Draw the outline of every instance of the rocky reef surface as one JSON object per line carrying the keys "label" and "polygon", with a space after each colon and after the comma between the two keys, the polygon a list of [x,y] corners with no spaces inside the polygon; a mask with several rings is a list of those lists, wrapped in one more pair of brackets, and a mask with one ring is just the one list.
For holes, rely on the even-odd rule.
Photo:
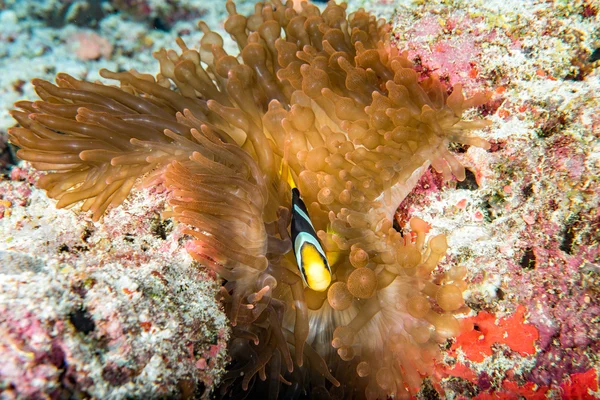
{"label": "rocky reef surface", "polygon": [[160,212],[164,207],[162,195],[151,190],[139,192],[123,207],[106,216],[102,224],[96,224],[70,210],[56,210],[43,192],[31,186],[36,177],[30,170],[14,167],[10,178],[0,185],[4,215],[0,222],[0,328],[0,393],[3,398],[59,398],[79,396],[98,398],[138,398],[169,397],[174,394],[200,392],[217,382],[225,364],[228,329],[226,317],[214,299],[217,289],[214,279],[192,262],[183,248],[181,237],[168,221],[161,220]]}

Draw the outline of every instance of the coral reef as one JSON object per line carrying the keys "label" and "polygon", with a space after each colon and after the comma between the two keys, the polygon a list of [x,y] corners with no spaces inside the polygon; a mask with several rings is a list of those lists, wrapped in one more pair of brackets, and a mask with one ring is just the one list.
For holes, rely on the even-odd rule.
{"label": "coral reef", "polygon": [[75,44],[75,53],[77,57],[83,60],[94,60],[102,57],[108,59],[111,57],[113,48],[108,40],[93,32],[81,32],[73,35],[71,39]]}
{"label": "coral reef", "polygon": [[[329,3],[322,13],[317,7],[303,3],[300,11],[277,2],[257,5],[252,16],[239,15],[233,2],[228,2],[226,28],[238,45],[242,62],[224,52],[222,38],[203,23],[200,51],[191,49],[180,39],[181,54],[163,49],[154,54],[162,68],[156,78],[136,72],[99,72],[103,77],[120,81],[120,88],[78,80],[67,74],[58,74],[55,85],[38,79],[33,82],[41,101],[16,103],[21,110],[10,113],[22,126],[8,130],[12,143],[20,148],[17,155],[40,170],[50,171],[37,182],[62,208],[82,202],[81,210],[91,211],[94,221],[126,199],[137,178],[151,172],[148,183],[162,183],[169,190],[171,210],[164,214],[192,227],[184,232],[194,238],[186,247],[191,256],[226,280],[221,292],[233,328],[230,349],[233,361],[221,387],[221,393],[263,389],[257,377],[267,381],[270,397],[277,398],[281,380],[293,382],[282,390],[283,397],[322,393],[373,398],[414,395],[420,388],[422,376],[433,376],[433,363],[439,353],[437,344],[466,330],[453,315],[464,313],[465,268],[452,267],[434,283],[432,273],[448,248],[444,235],[427,238],[428,224],[414,217],[410,222],[412,234],[395,231],[392,220],[397,206],[430,164],[447,179],[464,180],[465,170],[448,150],[450,141],[489,149],[489,144],[469,132],[489,125],[488,121],[462,119],[463,111],[483,104],[490,98],[484,92],[465,99],[461,84],[446,88],[434,74],[420,81],[412,63],[390,43],[389,26],[361,9],[346,16],[345,7]],[[304,287],[290,258],[289,218],[290,188],[287,183],[290,175],[297,182],[325,250],[332,255],[333,282],[327,297]]]}
{"label": "coral reef", "polygon": [[[434,272],[434,284],[443,284],[441,270],[461,275],[465,266],[469,285],[459,284],[460,297],[449,294],[455,307],[463,297],[473,312],[462,322],[466,331],[442,344],[443,356],[426,372],[431,377],[410,389],[418,398],[593,398],[598,396],[598,201],[600,195],[597,6],[586,0],[565,3],[502,2],[473,3],[437,1],[410,5],[385,0],[351,2],[348,13],[359,5],[388,17],[395,6],[391,32],[399,49],[408,49],[407,57],[419,81],[432,80],[437,75],[444,90],[461,83],[466,94],[487,88],[494,93],[486,103],[464,113],[467,118],[488,116],[494,127],[483,134],[490,143],[489,153],[470,145],[452,144],[448,147],[452,156],[465,166],[465,179],[459,183],[430,168],[418,170],[403,194],[416,181],[416,186],[403,201],[392,219],[400,194],[380,209],[404,238],[386,236],[385,246],[411,247],[419,243],[407,228],[411,220],[418,228],[430,228],[430,237],[443,234],[449,249]],[[254,257],[250,262],[246,252],[243,259],[222,258],[209,231],[188,230],[180,240],[195,258],[236,281],[219,292],[231,319],[239,302],[230,353],[235,357],[221,388],[244,395],[242,378],[235,381],[239,369],[260,365],[269,351],[274,355],[267,366],[246,382],[258,389],[274,381],[274,362],[282,365],[285,378],[294,382],[311,382],[314,396],[325,393],[315,386],[324,386],[338,397],[349,394],[345,383],[353,379],[357,396],[372,378],[380,389],[391,382],[385,369],[379,375],[360,359],[364,343],[373,342],[376,336],[355,335],[353,348],[345,344],[352,331],[339,329],[335,340],[331,331],[324,339],[310,333],[304,351],[316,350],[323,357],[342,389],[323,382],[325,369],[314,371],[315,358],[305,357],[299,369],[295,347],[290,348],[289,359],[277,338],[270,343],[263,340],[264,330],[283,314],[284,340],[295,343],[296,306],[290,306],[298,278],[288,274],[289,282],[273,275],[277,281],[241,282],[248,269],[238,267],[260,262],[256,247],[246,249]],[[165,47],[166,36],[161,31],[144,32],[136,22],[123,22],[117,14],[105,18],[100,22],[101,35],[110,38],[116,50],[108,64],[105,59],[86,63],[69,63],[71,55],[59,56],[60,41],[50,45],[18,24],[0,24],[0,36],[11,39],[6,51],[13,59],[37,48],[53,49],[35,54],[41,61],[39,69],[9,68],[0,60],[5,79],[3,103],[23,97],[33,99],[33,86],[24,82],[37,75],[48,80],[54,70],[45,65],[55,65],[79,80],[97,80],[94,70],[103,67],[118,71],[133,68],[154,73],[143,49]],[[163,232],[166,242],[173,243],[184,233],[186,222],[219,231],[219,221],[233,220],[222,208],[211,209],[211,218],[203,193],[195,193],[204,168],[212,168],[199,156],[187,162],[185,151],[177,152],[190,144],[147,144],[151,152],[176,149],[178,163],[168,167],[173,173],[150,177],[148,184],[163,181],[170,193],[147,196],[147,192],[136,191],[120,207],[110,208],[102,219],[104,225],[87,221],[85,214],[77,216],[60,209],[55,220],[93,225],[98,233],[113,219],[146,227],[145,213],[121,213],[133,204],[161,212],[161,207],[151,202],[170,196],[175,207],[163,214],[183,221],[176,229],[177,234]],[[383,270],[364,268],[375,259],[351,240],[346,251],[329,253],[343,262],[336,269],[335,281],[325,296],[305,295],[311,333],[339,324],[333,319],[353,310],[369,310],[361,296],[385,296],[385,288],[373,287],[373,273],[384,278]],[[217,161],[237,161],[224,170],[226,179],[205,184],[229,192],[230,174],[243,174],[254,201],[240,210],[245,198],[243,189],[235,193],[229,205],[249,221],[256,215],[256,203],[268,210],[264,233],[258,225],[235,222],[242,235],[221,237],[229,247],[245,243],[248,238],[268,237],[267,248],[285,252],[280,226],[287,220],[286,211],[277,205],[290,206],[277,172],[269,187],[266,205],[254,169],[236,169],[241,165],[237,157],[221,153]],[[342,248],[348,231],[338,232],[325,228],[334,221],[361,223],[360,214],[344,214],[342,209],[369,207],[370,200],[356,199],[356,185],[349,189],[351,204],[340,203],[340,196],[347,187],[339,187],[332,197],[327,190],[320,194],[325,175],[333,175],[319,159],[337,161],[325,142],[327,153],[314,154],[307,164],[308,152],[296,157],[302,173],[322,175],[312,187],[301,189],[308,204],[319,203],[310,212],[329,251]],[[28,208],[51,204],[32,185],[38,176],[29,170],[14,167],[1,193],[0,209],[5,223],[16,227],[38,218],[27,214]],[[218,381],[220,364],[203,376],[202,371],[210,361],[205,349],[187,361],[197,365],[197,389],[187,379],[191,369],[169,370],[169,381],[133,380],[125,385],[151,397],[159,397],[161,392],[188,396],[204,384],[210,386],[209,375]],[[16,395],[34,381],[39,393],[50,393],[63,382],[51,351],[37,353],[40,366],[38,380],[27,374],[24,367],[20,389],[10,388]],[[85,314],[72,311],[83,302],[61,283],[49,292],[39,280],[39,290],[54,304],[63,304],[57,319],[68,327],[74,326],[72,321],[88,321]],[[173,52],[161,53],[162,73],[179,87],[186,85],[168,64],[195,60],[193,51],[184,47],[182,56]],[[220,142],[209,133],[240,132],[221,120],[218,123],[226,127],[208,132],[195,128],[208,142],[201,142],[202,149]],[[102,379],[87,386],[92,394],[97,387],[121,397],[120,386]],[[177,252],[177,268],[190,272],[189,277],[205,281],[206,275],[195,275],[187,257]],[[289,121],[299,118],[307,103],[299,103],[294,115],[291,109],[274,109]],[[349,127],[335,121],[337,109],[315,114],[315,121],[334,119],[333,129]],[[246,122],[261,127],[267,96],[257,98],[260,118],[249,117]],[[405,311],[421,316],[427,306],[416,297]],[[297,135],[313,129],[292,124],[278,126],[285,133]],[[28,309],[39,299],[29,291],[20,300],[20,311]],[[20,340],[28,333],[13,327],[14,317],[7,326],[12,330],[9,337]],[[137,313],[121,309],[122,320],[137,324]],[[55,258],[70,254],[53,245],[46,254]],[[180,26],[186,44],[195,44],[194,33]],[[294,258],[277,260],[295,275]],[[236,286],[249,285],[246,292],[254,295],[232,296]],[[321,319],[313,308],[330,307],[331,315]],[[297,386],[281,386],[279,394],[299,393]],[[266,68],[280,85],[274,64],[266,59]],[[345,91],[345,82],[331,81],[333,92]],[[266,252],[270,273],[278,253]],[[62,351],[69,353],[75,341],[60,341]],[[105,280],[107,287],[118,287],[118,275]],[[128,333],[131,340],[142,340],[142,329]],[[274,145],[276,173],[282,149]],[[0,14],[0,20],[10,21],[14,14],[8,10]],[[300,178],[293,158],[288,163],[294,177]],[[133,88],[131,95],[158,98]],[[105,364],[91,363],[90,371],[101,371]],[[256,98],[257,82],[245,89]],[[325,108],[310,97],[310,109]],[[253,144],[243,148],[258,160]],[[334,220],[318,210],[332,208]],[[441,347],[433,344],[419,348],[431,348],[433,356]],[[290,360],[294,364],[292,375],[284,373]],[[431,227],[419,226],[418,217],[431,223]],[[7,304],[16,295],[0,298],[0,304]],[[410,276],[402,275],[395,280],[410,283]],[[227,92],[226,84],[217,82],[218,91]],[[4,232],[1,236],[6,246],[11,236]],[[444,304],[447,293],[434,296]],[[252,4],[240,4],[244,15]],[[63,303],[56,300],[63,292],[68,300]],[[22,257],[37,259],[35,250]],[[14,358],[13,347],[2,350]],[[0,132],[8,120],[2,114]],[[61,30],[48,37],[63,38]],[[236,136],[231,144],[241,142],[243,135]],[[18,265],[14,256],[6,266]],[[153,190],[164,190],[162,185],[151,185]],[[234,55],[225,38],[223,46]],[[194,211],[201,205],[204,217]],[[195,180],[182,180],[182,176],[194,176]],[[370,325],[360,331],[375,332]],[[198,134],[186,137],[194,143]],[[347,271],[340,280],[336,272]],[[288,159],[297,149],[288,149]],[[207,68],[210,77],[219,75]],[[190,114],[179,120],[188,123]],[[352,315],[341,323],[350,324]],[[346,270],[343,261],[352,261]],[[358,105],[362,98],[351,98]],[[70,250],[81,243],[67,245]]]}
{"label": "coral reef", "polygon": [[[496,84],[494,96],[482,111],[490,114],[495,128],[487,138],[493,146],[485,158],[469,149],[460,149],[459,160],[471,170],[471,186],[451,185],[451,191],[435,176],[425,176],[401,207],[398,217],[405,221],[415,215],[430,221],[434,229],[448,234],[449,260],[464,264],[473,276],[466,303],[480,312],[472,321],[481,332],[480,341],[471,341],[473,333],[458,338],[446,360],[452,367],[450,374],[456,376],[441,383],[447,395],[469,393],[468,397],[484,398],[520,395],[529,398],[576,392],[589,399],[597,391],[599,310],[597,300],[599,251],[598,220],[599,133],[597,114],[600,106],[594,93],[598,90],[597,65],[591,57],[599,42],[594,15],[588,14],[586,1],[531,10],[519,3],[511,11],[492,3],[467,11],[441,4],[429,4],[417,10],[407,9],[397,14],[397,35],[422,62],[424,71],[433,70],[450,81],[460,80],[468,87]],[[468,64],[452,65],[453,53],[468,54]],[[505,334],[509,322],[519,335]],[[525,353],[517,349],[526,344],[530,349]]]}
{"label": "coral reef", "polygon": [[207,11],[205,2],[197,0],[160,1],[156,0],[51,0],[38,2],[7,0],[0,4],[0,10],[6,8],[13,10],[21,18],[33,18],[50,27],[62,27],[69,24],[73,24],[84,27],[97,27],[101,20],[114,13],[121,13],[128,18],[138,21],[142,21],[153,28],[168,30],[172,28],[177,22],[195,20],[204,15]]}
{"label": "coral reef", "polygon": [[67,24],[73,24],[91,27],[96,26],[101,19],[105,16],[106,12],[103,6],[103,0],[55,0],[39,2],[35,2],[12,0],[5,0],[0,5],[0,9],[6,8],[12,10],[21,18],[33,18],[41,21],[48,26],[57,27],[61,27]]}
{"label": "coral reef", "polygon": [[144,21],[156,29],[171,29],[177,22],[195,20],[205,15],[207,11],[207,2],[195,0],[170,0],[164,1],[160,0],[110,0],[110,6],[112,9],[123,13],[135,20]]}

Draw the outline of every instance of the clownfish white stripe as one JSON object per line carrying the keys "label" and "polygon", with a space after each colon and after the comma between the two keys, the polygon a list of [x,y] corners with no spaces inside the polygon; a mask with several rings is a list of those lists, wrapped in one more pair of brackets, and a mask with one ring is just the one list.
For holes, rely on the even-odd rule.
{"label": "clownfish white stripe", "polygon": [[297,213],[300,216],[306,221],[310,224],[314,231],[314,226],[307,213],[300,208],[297,204],[295,204],[293,205],[294,209],[293,213]]}

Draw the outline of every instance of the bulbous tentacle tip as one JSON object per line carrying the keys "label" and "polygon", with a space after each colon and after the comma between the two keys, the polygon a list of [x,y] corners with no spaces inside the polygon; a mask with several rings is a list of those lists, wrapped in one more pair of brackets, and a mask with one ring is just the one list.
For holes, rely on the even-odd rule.
{"label": "bulbous tentacle tip", "polygon": [[375,294],[375,290],[377,285],[377,278],[375,272],[369,268],[364,267],[362,268],[358,268],[353,271],[348,278],[347,286],[349,293],[358,298],[366,299],[371,297]]}

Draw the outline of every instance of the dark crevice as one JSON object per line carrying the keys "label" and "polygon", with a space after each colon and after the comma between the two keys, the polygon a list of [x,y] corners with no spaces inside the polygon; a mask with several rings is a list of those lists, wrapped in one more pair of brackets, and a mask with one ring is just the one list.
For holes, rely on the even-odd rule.
{"label": "dark crevice", "polygon": [[527,248],[521,259],[519,263],[522,267],[523,269],[532,270],[530,269],[535,269],[536,265],[536,258],[532,248]]}
{"label": "dark crevice", "polygon": [[575,236],[574,232],[573,227],[572,225],[567,225],[563,234],[563,239],[560,246],[560,250],[570,255],[573,254],[573,244]]}
{"label": "dark crevice", "polygon": [[465,178],[463,181],[459,181],[457,184],[457,189],[473,190],[477,190],[479,187],[474,173],[468,169],[465,169]]}
{"label": "dark crevice", "polygon": [[90,314],[83,308],[79,308],[69,314],[69,320],[75,328],[78,331],[86,335],[95,330],[95,324]]}
{"label": "dark crevice", "polygon": [[527,185],[522,189],[522,191],[524,196],[527,200],[533,193],[533,184],[531,183]]}

